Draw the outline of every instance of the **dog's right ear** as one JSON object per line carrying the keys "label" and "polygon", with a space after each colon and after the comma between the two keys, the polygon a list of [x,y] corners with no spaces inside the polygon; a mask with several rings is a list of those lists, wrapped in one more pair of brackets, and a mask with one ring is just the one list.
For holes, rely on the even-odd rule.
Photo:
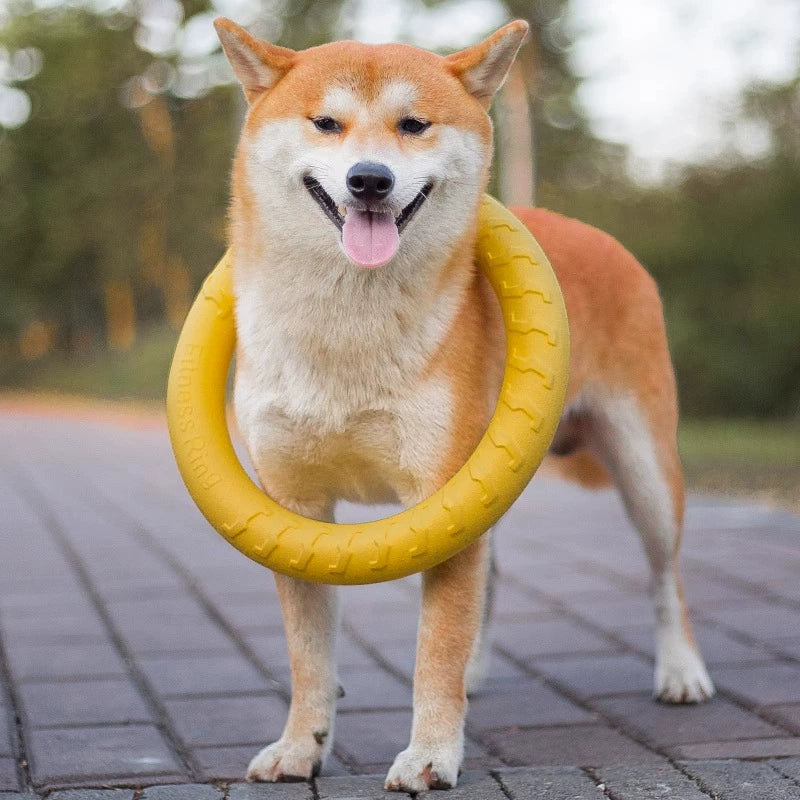
{"label": "dog's right ear", "polygon": [[237,77],[241,83],[248,101],[251,105],[263,93],[270,90],[289,70],[293,66],[297,55],[296,51],[278,46],[256,38],[229,19],[220,17],[213,22],[226,55]]}

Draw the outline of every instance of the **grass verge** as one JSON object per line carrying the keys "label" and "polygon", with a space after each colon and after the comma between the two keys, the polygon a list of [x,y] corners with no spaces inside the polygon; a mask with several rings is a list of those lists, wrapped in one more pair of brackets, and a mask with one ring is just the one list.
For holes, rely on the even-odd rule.
{"label": "grass verge", "polygon": [[688,485],[693,490],[744,496],[780,505],[800,512],[800,421],[777,421],[716,419],[712,420],[684,420],[678,436]]}
{"label": "grass verge", "polygon": [[67,357],[57,356],[34,362],[17,362],[0,369],[0,386],[11,391],[36,391],[110,399],[160,400],[165,396],[167,376],[177,337],[175,332],[167,328],[157,327],[144,332],[130,351],[118,352],[103,350],[93,351],[84,356]]}

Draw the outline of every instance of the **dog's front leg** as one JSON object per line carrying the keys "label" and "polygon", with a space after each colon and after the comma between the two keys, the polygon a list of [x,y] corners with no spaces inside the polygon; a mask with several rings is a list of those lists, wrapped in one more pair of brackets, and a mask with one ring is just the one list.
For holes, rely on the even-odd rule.
{"label": "dog's front leg", "polygon": [[306,779],[318,774],[331,747],[338,685],[335,660],[335,642],[339,619],[337,587],[306,582],[276,573],[275,577],[285,624],[291,671],[292,695],[288,718],[281,738],[258,753],[249,764],[247,778],[252,781],[276,781]]}
{"label": "dog's front leg", "polygon": [[434,788],[450,788],[456,784],[464,749],[464,720],[467,708],[466,683],[467,667],[479,646],[486,590],[489,553],[488,534],[452,558],[423,575],[423,596],[419,630],[414,684],[412,733],[409,746],[396,757],[386,779],[386,789],[419,792]]}

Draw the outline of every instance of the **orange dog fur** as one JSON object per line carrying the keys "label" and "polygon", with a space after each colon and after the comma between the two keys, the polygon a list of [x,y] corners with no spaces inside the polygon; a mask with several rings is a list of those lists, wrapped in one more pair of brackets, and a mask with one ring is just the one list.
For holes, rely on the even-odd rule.
{"label": "orange dog fur", "polygon": [[[512,22],[476,46],[444,58],[409,46],[337,42],[298,53],[257,40],[224,18],[215,23],[225,50],[250,104],[234,166],[230,228],[233,248],[238,350],[234,400],[239,425],[265,491],[284,506],[318,519],[331,520],[335,501],[416,503],[440,487],[465,461],[484,431],[498,395],[504,360],[504,334],[496,298],[473,262],[478,206],[487,183],[492,150],[492,129],[487,110],[527,31],[526,22]],[[651,277],[618,242],[598,230],[542,209],[515,209],[548,253],[564,290],[572,337],[572,363],[566,410],[552,448],[563,473],[588,484],[613,479],[644,544],[653,571],[656,620],[655,695],[666,702],[698,702],[714,692],[689,626],[677,565],[684,504],[682,474],[676,447],[677,402],[659,295]],[[387,773],[386,788],[416,792],[455,785],[462,759],[467,692],[477,683],[484,662],[489,533],[460,554],[425,574],[414,685],[414,711],[410,742]],[[338,684],[334,655],[339,610],[336,589],[275,575],[287,631],[293,693],[284,735],[253,758],[247,773],[251,780],[306,778],[318,772],[331,746]]]}

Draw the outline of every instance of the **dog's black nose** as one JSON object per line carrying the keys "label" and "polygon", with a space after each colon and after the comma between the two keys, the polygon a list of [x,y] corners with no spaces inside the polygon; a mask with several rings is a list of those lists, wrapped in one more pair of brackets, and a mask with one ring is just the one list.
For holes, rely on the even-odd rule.
{"label": "dog's black nose", "polygon": [[392,190],[394,185],[395,179],[391,170],[383,164],[371,162],[359,162],[351,167],[347,173],[346,184],[353,196],[369,204],[385,200]]}

